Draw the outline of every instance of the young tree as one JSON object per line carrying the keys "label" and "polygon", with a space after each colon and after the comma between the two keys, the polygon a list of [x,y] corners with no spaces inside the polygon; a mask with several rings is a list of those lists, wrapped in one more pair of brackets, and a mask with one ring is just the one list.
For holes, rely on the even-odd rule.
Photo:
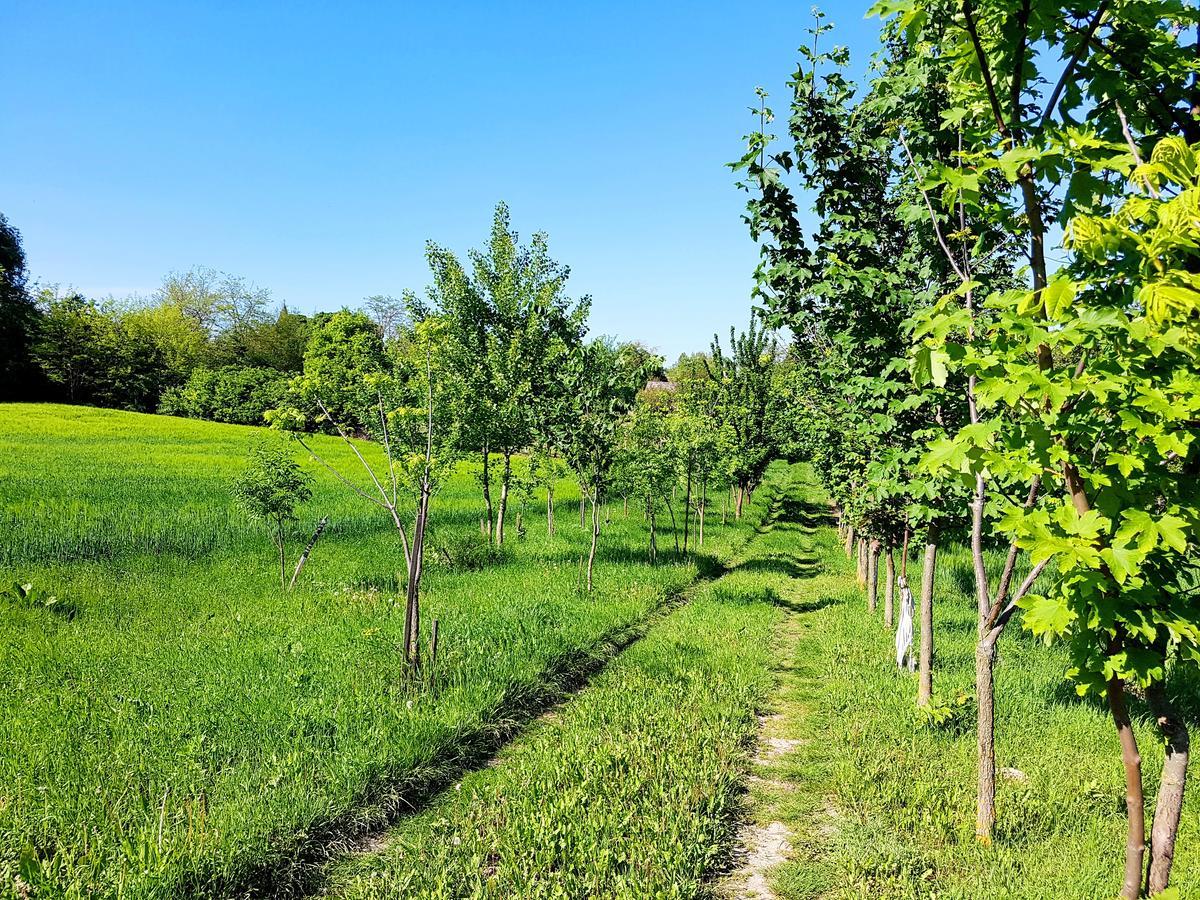
{"label": "young tree", "polygon": [[289,525],[296,520],[296,508],[311,498],[311,479],[283,448],[263,442],[252,449],[249,464],[232,486],[232,494],[236,502],[251,519],[264,523],[278,552],[281,588],[287,585],[286,556],[286,539]]}
{"label": "young tree", "polygon": [[598,507],[608,487],[617,453],[618,439],[623,418],[634,406],[638,393],[645,384],[650,370],[645,357],[600,338],[582,346],[564,360],[559,373],[564,388],[560,402],[565,408],[563,414],[557,417],[562,426],[556,437],[563,456],[578,477],[591,511],[591,541],[587,565],[587,591],[592,591],[594,566],[600,531]]}
{"label": "young tree", "polygon": [[[502,203],[496,208],[488,247],[469,253],[470,272],[452,252],[431,242],[426,253],[434,278],[432,304],[448,324],[452,367],[457,382],[464,441],[479,451],[482,463],[481,481],[488,532],[497,545],[502,544],[511,483],[513,455],[536,442],[538,426],[548,406],[556,403],[558,364],[582,341],[590,300],[572,301],[565,293],[569,269],[550,258],[546,234],[535,233],[529,245],[521,245],[518,234],[511,228],[508,207]],[[491,455],[501,455],[500,494],[493,525],[491,486]]]}

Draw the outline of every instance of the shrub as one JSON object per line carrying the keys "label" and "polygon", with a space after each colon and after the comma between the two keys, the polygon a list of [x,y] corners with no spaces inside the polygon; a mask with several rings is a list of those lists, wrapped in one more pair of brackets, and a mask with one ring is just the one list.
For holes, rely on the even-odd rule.
{"label": "shrub", "polygon": [[286,390],[287,376],[275,369],[237,366],[226,366],[215,369],[204,367],[196,369],[184,385],[165,392],[159,405],[159,413],[205,419],[234,424],[263,425],[265,412],[281,404]]}

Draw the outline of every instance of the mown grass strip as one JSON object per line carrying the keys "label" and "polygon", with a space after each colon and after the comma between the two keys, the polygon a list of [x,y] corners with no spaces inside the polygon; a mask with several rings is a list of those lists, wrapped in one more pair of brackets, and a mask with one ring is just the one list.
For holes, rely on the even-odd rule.
{"label": "mown grass strip", "polygon": [[[690,602],[663,619],[600,674],[589,687],[508,747],[493,766],[472,773],[424,813],[405,819],[386,836],[382,849],[348,858],[331,872],[330,895],[351,898],[414,896],[433,898],[494,897],[690,897],[696,894],[729,851],[749,745],[757,728],[756,711],[770,683],[771,632],[781,613],[775,602],[779,583],[792,577],[771,552],[760,555],[755,537],[728,574],[692,589]],[[780,467],[774,471],[773,512],[780,513],[790,474]]]}

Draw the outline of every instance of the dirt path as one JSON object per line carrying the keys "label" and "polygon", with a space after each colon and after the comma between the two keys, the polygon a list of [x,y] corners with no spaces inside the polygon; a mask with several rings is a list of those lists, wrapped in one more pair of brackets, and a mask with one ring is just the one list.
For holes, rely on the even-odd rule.
{"label": "dirt path", "polygon": [[779,812],[795,790],[788,774],[804,748],[797,736],[799,719],[804,710],[796,703],[788,702],[785,691],[790,669],[803,628],[801,622],[802,613],[789,612],[778,632],[778,652],[781,663],[778,675],[780,689],[771,712],[761,717],[757,749],[747,781],[747,820],[740,828],[733,861],[736,868],[718,884],[718,895],[733,900],[775,900],[776,896],[770,886],[769,877],[773,870],[792,857],[795,837]]}

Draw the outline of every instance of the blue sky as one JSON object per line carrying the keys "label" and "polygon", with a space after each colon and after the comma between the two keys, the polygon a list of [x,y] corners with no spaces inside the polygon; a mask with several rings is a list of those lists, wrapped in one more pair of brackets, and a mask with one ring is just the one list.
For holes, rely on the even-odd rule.
{"label": "blue sky", "polygon": [[[97,296],[152,292],[166,272],[205,265],[247,277],[299,311],[355,306],[367,295],[425,286],[424,241],[429,238],[463,251],[484,241],[494,203],[505,199],[522,234],[546,230],[555,256],[572,267],[572,293],[593,295],[593,332],[643,340],[668,356],[706,347],[713,332],[746,322],[756,250],[739,218],[744,199],[725,164],[739,155],[756,84],[768,87],[779,110],[810,13],[806,4],[676,3],[69,3],[8,1],[1,16],[0,81],[9,86],[0,127],[0,210],[22,231],[32,275]],[[826,5],[838,43],[849,44],[859,65],[874,48],[877,22],[863,20],[867,2]]]}

